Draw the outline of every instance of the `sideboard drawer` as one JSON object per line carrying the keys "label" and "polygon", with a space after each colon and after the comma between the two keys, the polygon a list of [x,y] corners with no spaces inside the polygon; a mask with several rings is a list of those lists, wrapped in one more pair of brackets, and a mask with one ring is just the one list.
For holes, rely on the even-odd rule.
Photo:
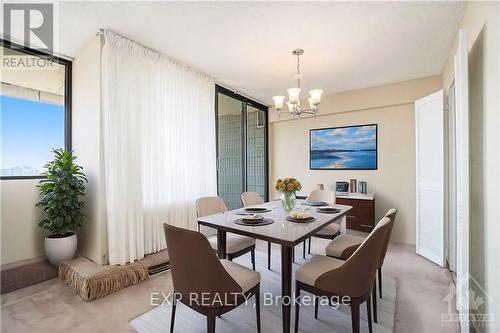
{"label": "sideboard drawer", "polygon": [[366,232],[370,232],[372,231],[374,227],[372,222],[370,219],[362,218],[350,215],[346,215],[346,224],[347,228],[360,231]]}
{"label": "sideboard drawer", "polygon": [[365,232],[371,232],[375,225],[375,200],[354,199],[346,198],[340,198],[338,196],[335,203],[352,206],[352,210],[347,213],[346,220],[346,224],[347,228]]}

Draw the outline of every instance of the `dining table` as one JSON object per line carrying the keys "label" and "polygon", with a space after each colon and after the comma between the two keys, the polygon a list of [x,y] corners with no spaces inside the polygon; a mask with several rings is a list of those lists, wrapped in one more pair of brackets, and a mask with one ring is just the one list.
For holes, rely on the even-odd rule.
{"label": "dining table", "polygon": [[258,213],[265,218],[273,220],[273,223],[265,225],[243,225],[234,223],[246,213],[243,208],[231,210],[225,212],[198,218],[198,224],[217,229],[217,251],[220,259],[226,259],[226,233],[232,233],[246,236],[281,245],[281,280],[282,312],[282,329],[284,333],[290,332],[291,309],[292,299],[292,275],[293,253],[294,247],[315,234],[323,228],[332,223],[339,222],[352,208],[351,206],[334,204],[329,207],[338,208],[338,212],[325,214],[317,211],[318,207],[309,206],[305,200],[297,200],[295,210],[300,210],[306,212],[315,219],[309,222],[292,222],[286,219],[290,215],[290,211],[284,210],[279,201],[273,201],[253,206],[267,208],[268,212]]}

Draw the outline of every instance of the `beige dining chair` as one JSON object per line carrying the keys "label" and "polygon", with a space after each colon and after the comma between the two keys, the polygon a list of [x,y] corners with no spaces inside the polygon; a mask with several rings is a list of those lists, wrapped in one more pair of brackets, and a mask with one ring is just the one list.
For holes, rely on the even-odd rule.
{"label": "beige dining chair", "polygon": [[[243,192],[241,195],[241,200],[244,207],[252,206],[262,204],[265,202],[263,198],[256,192]],[[272,245],[271,242],[267,242],[268,252],[268,270],[271,270],[271,249]]]}
{"label": "beige dining chair", "polygon": [[[316,201],[322,201],[330,205],[334,205],[336,200],[335,193],[329,190],[313,190],[308,196],[306,200],[307,202]],[[326,239],[332,239],[332,240],[340,234],[341,226],[337,223],[332,223],[327,226],[316,233],[313,237],[321,238]],[[303,254],[303,258],[306,259],[306,253],[305,249],[306,245],[306,241],[304,240]],[[311,238],[309,238],[308,254],[311,254]]]}
{"label": "beige dining chair", "polygon": [[[366,238],[347,234],[342,234],[329,243],[325,250],[326,255],[343,260],[347,260],[357,249],[363,242]],[[384,262],[397,213],[396,209],[392,208],[386,213],[385,217],[388,217],[391,221],[388,232],[384,241],[383,247],[377,269],[378,273],[379,297],[382,298],[382,266]],[[376,286],[374,286],[373,291],[374,322],[377,322],[377,307]]]}
{"label": "beige dining chair", "polygon": [[[233,259],[250,252],[251,256],[252,267],[255,271],[255,239],[249,237],[238,235],[231,233],[227,233],[226,238],[226,256],[228,260],[233,260]],[[227,208],[223,200],[215,195],[211,197],[205,197],[201,198],[196,201],[196,210],[198,218],[201,217],[226,212]],[[216,229],[205,226],[199,226],[199,231],[206,236],[212,248],[217,251],[218,247],[217,240],[217,233]]]}
{"label": "beige dining chair", "polygon": [[360,328],[360,318],[359,305],[366,301],[369,331],[372,332],[371,311],[371,304],[370,297],[374,286],[375,274],[391,220],[385,216],[347,261],[320,255],[315,255],[296,271],[296,295],[295,332],[298,332],[300,304],[300,294],[302,290],[314,294],[315,318],[318,318],[318,297],[336,297],[343,300],[348,297],[351,310],[352,332],[358,333]]}
{"label": "beige dining chair", "polygon": [[227,260],[219,260],[207,239],[201,233],[164,224],[165,237],[169,255],[174,292],[171,316],[170,331],[172,333],[174,329],[177,300],[179,300],[185,305],[207,317],[207,333],[215,332],[216,317],[228,312],[246,302],[251,296],[255,295],[256,320],[257,332],[260,332],[260,274],[245,267]]}

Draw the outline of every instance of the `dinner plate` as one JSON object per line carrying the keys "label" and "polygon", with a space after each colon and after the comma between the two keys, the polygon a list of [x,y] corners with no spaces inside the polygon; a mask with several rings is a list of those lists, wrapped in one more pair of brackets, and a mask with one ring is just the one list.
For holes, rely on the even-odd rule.
{"label": "dinner plate", "polygon": [[260,220],[256,223],[250,222],[252,223],[247,223],[240,219],[235,220],[234,222],[239,225],[254,226],[261,226],[268,225],[274,223],[274,220],[267,218],[263,218],[265,219]]}
{"label": "dinner plate", "polygon": [[321,207],[316,209],[316,211],[319,213],[324,213],[328,214],[339,213],[340,211],[340,209],[331,207]]}
{"label": "dinner plate", "polygon": [[269,209],[265,207],[247,207],[243,209],[248,212],[252,212],[256,213],[260,212],[260,213],[269,211]]}
{"label": "dinner plate", "polygon": [[315,221],[315,218],[311,216],[310,216],[306,218],[296,218],[291,216],[287,216],[286,219],[287,220],[291,222],[298,223],[307,223]]}
{"label": "dinner plate", "polygon": [[321,201],[306,201],[306,205],[312,206],[315,207],[328,206],[328,203]]}

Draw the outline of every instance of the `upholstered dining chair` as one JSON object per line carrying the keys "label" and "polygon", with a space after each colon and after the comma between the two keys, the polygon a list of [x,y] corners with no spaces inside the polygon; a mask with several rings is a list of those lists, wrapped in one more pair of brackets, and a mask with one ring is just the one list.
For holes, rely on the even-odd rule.
{"label": "upholstered dining chair", "polygon": [[[327,256],[337,258],[343,260],[347,260],[357,249],[363,242],[365,238],[353,235],[346,234],[342,234],[329,243],[325,250]],[[385,237],[380,259],[377,267],[378,275],[379,297],[382,298],[382,266],[384,262],[397,213],[396,209],[392,208],[386,213],[385,217],[388,217],[391,221],[388,232]],[[377,306],[376,287],[374,284],[373,293],[374,322],[377,322]]]}
{"label": "upholstered dining chair", "polygon": [[172,333],[174,329],[176,307],[178,299],[187,306],[207,317],[207,332],[211,333],[215,331],[216,316],[220,316],[246,302],[249,297],[255,295],[256,320],[257,332],[260,332],[260,274],[245,267],[227,260],[219,260],[207,239],[201,233],[164,224],[165,237],[169,255],[174,291],[171,316],[170,331]]}
{"label": "upholstered dining chair", "polygon": [[[307,202],[316,201],[322,201],[327,203],[331,205],[335,204],[336,198],[334,192],[329,190],[313,190],[308,196],[306,200]],[[340,235],[340,225],[337,223],[331,223],[313,236],[314,237],[333,240],[336,237]],[[306,241],[304,240],[303,256],[304,260],[306,257],[306,253],[305,249],[306,245]],[[311,238],[309,238],[308,254],[311,254]]]}
{"label": "upholstered dining chair", "polygon": [[295,332],[298,332],[300,305],[300,294],[302,290],[314,294],[315,318],[318,318],[318,297],[336,297],[343,300],[348,297],[351,309],[352,331],[358,333],[360,328],[359,305],[366,301],[369,332],[372,333],[371,310],[371,303],[370,298],[374,284],[376,270],[384,244],[385,237],[389,229],[390,219],[385,216],[347,261],[320,255],[315,255],[296,271],[296,295]]}
{"label": "upholstered dining chair", "polygon": [[[241,195],[241,200],[244,207],[252,206],[262,204],[265,202],[263,198],[256,192],[243,192]],[[271,242],[267,242],[268,246],[268,270],[271,270]]]}
{"label": "upholstered dining chair", "polygon": [[[252,266],[255,271],[255,239],[249,237],[228,233],[227,232],[226,241],[226,255],[228,260],[232,260],[250,251]],[[205,197],[201,198],[196,201],[196,208],[197,216],[200,217],[226,212],[227,208],[223,200],[216,196],[211,197]],[[217,231],[213,228],[203,226],[199,226],[199,231],[206,236],[212,248],[217,251],[218,247],[217,240]]]}

